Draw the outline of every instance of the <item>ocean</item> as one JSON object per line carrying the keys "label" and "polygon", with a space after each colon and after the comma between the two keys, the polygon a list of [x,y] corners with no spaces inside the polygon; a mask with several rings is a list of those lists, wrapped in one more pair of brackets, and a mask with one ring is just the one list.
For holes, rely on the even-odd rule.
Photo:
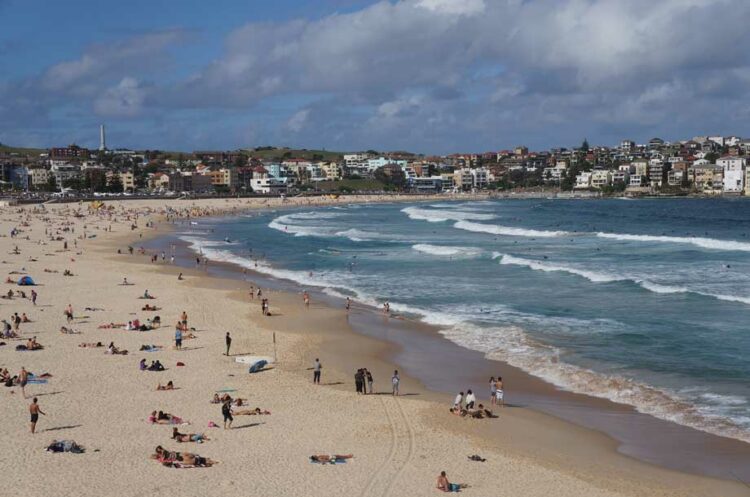
{"label": "ocean", "polygon": [[603,398],[632,406],[640,412],[708,432],[750,442],[750,202],[743,199],[565,200],[516,200],[357,205],[273,211],[199,222],[182,228],[179,236],[211,260],[230,262],[337,297],[352,299],[379,308],[388,301],[392,311],[439,327],[440,333],[453,342],[522,369],[565,390]]}

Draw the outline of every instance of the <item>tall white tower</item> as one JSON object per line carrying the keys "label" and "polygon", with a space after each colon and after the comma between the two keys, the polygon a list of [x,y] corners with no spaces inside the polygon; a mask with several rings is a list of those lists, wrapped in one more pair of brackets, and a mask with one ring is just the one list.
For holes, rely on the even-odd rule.
{"label": "tall white tower", "polygon": [[99,150],[102,151],[106,150],[105,129],[104,125],[102,123],[100,126],[100,143]]}

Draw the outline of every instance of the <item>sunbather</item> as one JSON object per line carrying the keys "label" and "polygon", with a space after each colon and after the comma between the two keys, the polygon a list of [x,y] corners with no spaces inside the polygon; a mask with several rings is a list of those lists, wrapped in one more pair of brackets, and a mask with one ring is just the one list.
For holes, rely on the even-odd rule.
{"label": "sunbather", "polygon": [[271,413],[270,411],[266,410],[261,410],[260,408],[257,408],[253,409],[249,409],[232,411],[234,415],[270,415]]}
{"label": "sunbather", "polygon": [[172,438],[178,442],[192,442],[201,443],[204,441],[210,440],[202,433],[190,434],[183,434],[179,432],[177,427],[173,428]]}
{"label": "sunbather", "polygon": [[102,342],[98,342],[94,343],[80,343],[79,346],[81,348],[96,348],[103,347],[103,346]]}
{"label": "sunbather", "polygon": [[349,454],[345,455],[313,455],[309,457],[310,461],[314,463],[327,464],[334,464],[345,461],[354,457],[353,454]]}
{"label": "sunbather", "polygon": [[156,390],[159,391],[170,390],[174,390],[174,386],[172,380],[168,381],[166,385],[161,385],[161,383],[158,384]]}
{"label": "sunbather", "polygon": [[188,424],[181,418],[172,414],[161,411],[153,411],[149,417],[148,416],[148,421],[153,424]]}

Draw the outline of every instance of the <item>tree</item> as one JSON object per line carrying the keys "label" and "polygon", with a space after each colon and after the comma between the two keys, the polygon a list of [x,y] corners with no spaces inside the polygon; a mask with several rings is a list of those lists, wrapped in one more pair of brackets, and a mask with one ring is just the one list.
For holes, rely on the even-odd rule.
{"label": "tree", "polygon": [[717,159],[720,157],[718,153],[714,152],[710,152],[706,154],[704,158],[710,162],[711,164],[715,164]]}
{"label": "tree", "polygon": [[123,193],[123,185],[121,180],[119,174],[114,174],[110,182],[109,183],[108,188],[109,192],[116,193]]}
{"label": "tree", "polygon": [[584,138],[584,140],[581,145],[580,150],[584,152],[588,152],[590,148],[589,144],[586,138]]}
{"label": "tree", "polygon": [[57,191],[57,188],[56,179],[54,175],[50,174],[47,182],[44,188],[44,190],[49,192],[53,192]]}

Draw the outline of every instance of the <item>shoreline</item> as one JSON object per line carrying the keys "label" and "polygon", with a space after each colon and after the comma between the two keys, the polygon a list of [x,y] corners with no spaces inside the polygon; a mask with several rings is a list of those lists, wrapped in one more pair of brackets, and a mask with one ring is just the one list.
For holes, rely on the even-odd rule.
{"label": "shoreline", "polygon": [[[142,495],[165,490],[179,494],[220,495],[249,488],[262,495],[367,495],[375,488],[389,495],[435,495],[434,478],[442,468],[457,481],[471,483],[466,495],[550,495],[573,496],[658,495],[745,496],[746,488],[737,483],[662,469],[616,453],[612,441],[603,435],[523,408],[505,408],[499,419],[476,421],[449,415],[443,397],[430,393],[411,375],[402,375],[402,393],[410,394],[396,399],[388,395],[357,396],[351,390],[351,367],[367,367],[375,373],[377,391],[383,391],[400,348],[354,332],[343,311],[315,301],[306,311],[298,294],[270,289],[272,318],[262,318],[257,301],[247,302],[247,283],[160,263],[150,264],[147,256],[120,254],[115,251],[162,234],[164,228],[131,230],[124,210],[140,209],[138,224],[163,217],[158,205],[114,205],[115,222],[92,215],[76,219],[70,206],[48,206],[42,214],[25,209],[3,212],[3,232],[27,218],[30,241],[0,238],[3,251],[18,243],[22,255],[6,255],[6,272],[22,266],[37,279],[40,307],[24,300],[0,301],[5,312],[24,310],[34,321],[21,327],[22,337],[37,335],[45,350],[22,353],[0,346],[0,364],[16,372],[21,366],[54,374],[48,385],[34,385],[29,395],[38,395],[45,411],[39,434],[33,437],[20,419],[27,402],[5,389],[7,402],[0,403],[0,433],[14,449],[0,456],[10,475],[8,486],[24,497],[46,494],[53,488],[61,495]],[[228,388],[249,399],[251,405],[270,409],[274,415],[256,420],[238,417],[236,430],[208,429],[211,440],[200,446],[169,442],[168,427],[149,426],[144,419],[151,409],[165,409],[193,422],[181,431],[204,432],[207,420],[220,420],[218,407],[207,403],[213,392]],[[191,451],[222,461],[217,467],[192,471],[167,470],[146,457],[159,442],[167,448]],[[121,322],[135,316],[146,319],[138,299],[145,287],[156,296],[163,327],[144,333],[97,329],[97,323]],[[245,368],[222,354],[224,330],[233,332],[233,353],[271,354],[273,331],[277,336],[280,363],[257,375],[248,375]],[[181,351],[173,350],[171,323],[185,308],[198,337]],[[85,455],[44,453],[43,447],[52,437],[74,439],[88,448]],[[323,469],[306,461],[309,453],[355,453],[355,460],[345,465]],[[73,321],[81,335],[64,335],[56,331],[64,322],[62,310],[71,300],[78,314],[86,306],[101,308]],[[129,356],[110,356],[77,346],[78,342],[111,341],[132,351]],[[64,253],[61,240],[40,245],[42,229],[75,226],[75,236],[62,231],[60,238],[77,244]],[[308,370],[317,354],[324,359],[324,387],[311,386]],[[159,358],[169,367],[165,373],[138,372],[137,360]],[[223,209],[245,209],[241,203],[206,202],[205,214]],[[178,387],[175,392],[155,392],[155,383],[173,379]],[[143,342],[164,346],[156,355],[136,352]],[[467,462],[466,455],[478,453],[489,459],[484,463]],[[77,238],[83,229],[97,238]],[[70,267],[75,275],[69,279],[61,274]],[[125,275],[134,286],[119,285]],[[177,282],[176,273],[185,272],[185,281]]]}
{"label": "shoreline", "polygon": [[[745,462],[750,460],[750,445],[742,441],[716,435],[638,412],[634,407],[604,399],[562,390],[530,373],[499,360],[488,359],[482,353],[463,348],[442,336],[439,327],[400,315],[386,320],[377,309],[366,304],[356,303],[361,311],[347,319],[350,332],[388,344],[385,359],[408,373],[445,405],[450,405],[454,393],[472,385],[484,385],[487,377],[501,371],[514,387],[508,397],[517,399],[515,403],[545,417],[601,434],[616,453],[660,468],[732,481],[738,477],[746,479],[750,474]],[[245,270],[252,281],[276,282],[274,288],[297,296],[306,288],[301,284],[228,262],[212,260],[210,265],[215,277],[240,278]],[[344,300],[324,293],[317,286],[309,289],[316,302],[334,309],[341,309]],[[431,361],[435,359],[460,363],[462,367],[449,371],[442,371]],[[180,240],[184,250],[197,254],[189,244]],[[486,392],[476,390],[482,399]]]}

